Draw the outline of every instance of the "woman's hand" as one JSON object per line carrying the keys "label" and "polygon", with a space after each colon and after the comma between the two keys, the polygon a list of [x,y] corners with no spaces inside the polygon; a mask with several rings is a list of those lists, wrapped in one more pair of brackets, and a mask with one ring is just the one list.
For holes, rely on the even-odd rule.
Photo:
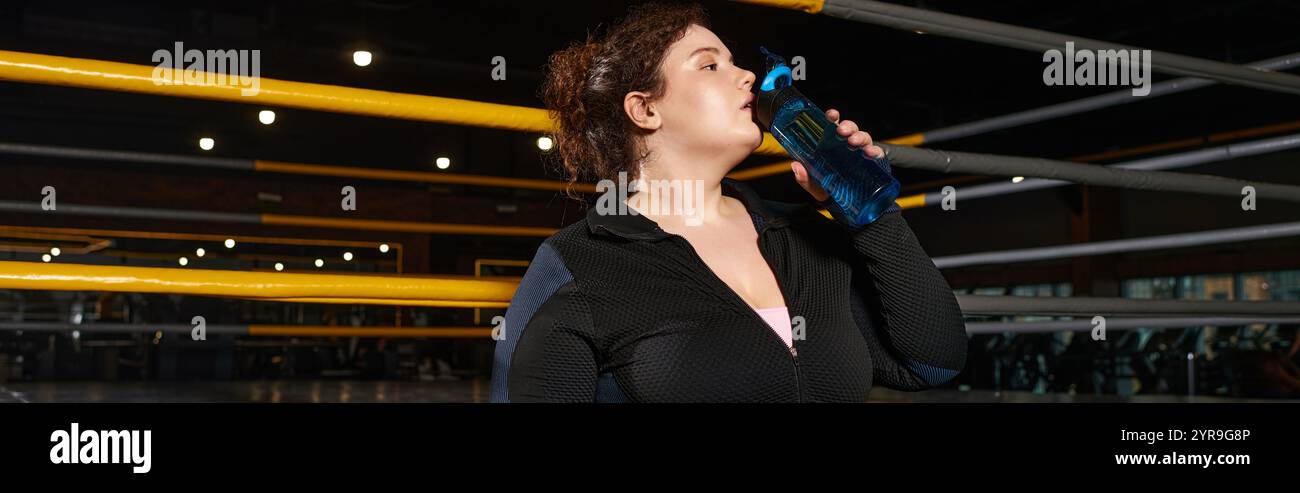
{"label": "woman's hand", "polygon": [[[869,157],[880,158],[884,156],[884,151],[881,147],[874,145],[871,136],[867,133],[859,130],[856,124],[850,120],[839,121],[840,115],[836,109],[828,109],[825,114],[831,121],[837,123],[837,132],[841,137],[846,137],[851,148],[863,148]],[[797,161],[792,161],[791,166],[797,182],[819,202],[827,200],[829,196],[819,184],[810,178],[803,164]]]}

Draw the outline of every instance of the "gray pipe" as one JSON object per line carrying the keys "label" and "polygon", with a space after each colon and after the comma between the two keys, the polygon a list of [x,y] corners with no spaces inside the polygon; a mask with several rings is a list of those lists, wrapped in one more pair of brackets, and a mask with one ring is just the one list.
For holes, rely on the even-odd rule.
{"label": "gray pipe", "polygon": [[[1152,98],[1179,93],[1218,84],[1214,80],[1191,77],[1187,77],[1151,84],[1150,93],[1145,96],[1137,97],[1128,89],[1023,111],[923,132],[923,145],[953,140],[1034,123],[1045,121],[1124,104],[1148,100]],[[1252,63],[1246,67],[1270,70],[1282,70],[1300,65],[1300,52]]]}
{"label": "gray pipe", "polygon": [[120,207],[70,204],[57,204],[56,210],[44,211],[38,202],[0,201],[0,211],[48,214],[65,214],[145,219],[180,220],[190,220],[257,224],[261,222],[260,214],[210,212],[206,211],[178,210],[132,207]]}
{"label": "gray pipe", "polygon": [[117,161],[152,164],[161,164],[246,170],[255,169],[254,160],[244,159],[208,157],[121,151],[68,147],[10,143],[0,143],[0,153],[44,157],[53,157],[90,160]]}
{"label": "gray pipe", "polygon": [[1300,301],[1231,301],[1209,300],[1165,300],[1087,297],[1066,297],[1062,298],[1040,297],[973,295],[955,295],[964,314],[969,315],[1066,315],[1077,316],[1150,315],[1228,317],[1271,315],[1300,317]]}
{"label": "gray pipe", "polygon": [[[1300,317],[1180,317],[1168,318],[1154,317],[1152,318],[1106,318],[1105,325],[1107,330],[1124,329],[1214,326],[1238,326],[1256,324],[1300,324]],[[1093,329],[1091,318],[1083,319],[1023,322],[969,322],[965,324],[968,335],[991,334],[1008,332],[1017,333],[1048,333],[1068,331],[1089,331]]]}
{"label": "gray pipe", "polygon": [[[1249,156],[1300,148],[1300,133],[1283,136],[1187,152],[1178,154],[1132,161],[1107,166],[1114,168],[1150,171],[1175,169],[1213,162],[1218,162]],[[1007,181],[957,188],[957,202],[961,201],[1068,185],[1073,182],[1038,178],[1028,178],[1018,183],[1014,183]],[[925,206],[939,205],[943,197],[942,192],[930,192],[925,195]]]}
{"label": "gray pipe", "polygon": [[1296,202],[1300,202],[1300,186],[1238,180],[1214,176],[1160,171],[1136,170],[1068,162],[1048,159],[933,150],[894,145],[882,145],[891,158],[891,164],[896,167],[927,170],[945,173],[959,173],[1047,178],[1085,184],[1142,190],[1181,192],[1240,197],[1244,186],[1254,186],[1257,198]]}
{"label": "gray pipe", "polygon": [[1055,246],[986,252],[939,257],[932,259],[938,268],[945,269],[988,264],[998,264],[1110,254],[1115,253],[1164,249],[1258,240],[1294,236],[1300,236],[1300,222],[1293,222],[1166,235]]}
{"label": "gray pipe", "polygon": [[[1100,50],[1132,50],[1141,48],[965,17],[870,0],[826,0],[822,12],[830,16],[903,30],[914,31],[1039,52],[1055,49],[1064,49],[1067,42],[1073,42],[1078,49]],[[1212,79],[1220,82],[1300,95],[1300,77],[1288,74],[1260,70],[1214,61],[1152,50],[1150,59],[1153,70],[1176,75]]]}

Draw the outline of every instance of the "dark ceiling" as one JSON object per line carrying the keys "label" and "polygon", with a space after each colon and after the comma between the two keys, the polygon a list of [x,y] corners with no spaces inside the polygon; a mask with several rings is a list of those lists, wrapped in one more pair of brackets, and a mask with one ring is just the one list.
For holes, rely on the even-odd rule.
{"label": "dark ceiling", "polygon": [[[0,49],[148,64],[153,51],[180,41],[193,48],[261,49],[263,77],[378,89],[540,107],[536,92],[546,55],[621,15],[628,3],[611,1],[371,1],[123,2],[10,1],[0,4]],[[256,123],[257,106],[0,82],[0,140],[117,149],[192,154],[199,134],[217,135],[220,143],[213,155],[386,168],[430,169],[435,155],[450,155],[455,173],[545,177],[532,135],[280,108],[275,126]],[[792,11],[709,0],[714,28],[746,67],[757,68],[757,45],[808,58],[808,79],[801,87],[823,107],[837,107],[881,139],[1105,92],[1105,88],[1044,86],[1042,54],[895,30]],[[1300,2],[1275,0],[1189,2],[1081,1],[925,1],[900,3],[969,16],[1229,62],[1241,63],[1300,51]],[[942,144],[942,148],[1060,158],[1293,120],[1300,105],[1298,97],[1239,87],[1216,87]],[[362,46],[377,53],[374,65],[360,69],[349,62],[350,51]],[[799,191],[787,180],[764,179],[759,185],[775,196]],[[507,81],[490,81],[491,58],[505,56],[509,69]],[[907,184],[941,177],[935,174],[902,170],[899,178]]]}

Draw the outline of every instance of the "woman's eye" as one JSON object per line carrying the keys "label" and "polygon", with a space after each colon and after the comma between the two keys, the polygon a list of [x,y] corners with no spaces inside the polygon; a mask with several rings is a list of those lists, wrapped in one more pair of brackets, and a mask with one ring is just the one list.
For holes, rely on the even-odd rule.
{"label": "woman's eye", "polygon": [[715,63],[715,64],[706,65],[705,68],[713,67],[709,70],[716,71],[718,64]]}

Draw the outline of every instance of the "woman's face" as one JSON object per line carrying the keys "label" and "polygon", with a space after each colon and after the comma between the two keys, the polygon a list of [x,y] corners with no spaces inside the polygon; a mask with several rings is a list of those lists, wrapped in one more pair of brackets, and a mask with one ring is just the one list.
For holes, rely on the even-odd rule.
{"label": "woman's face", "polygon": [[671,46],[663,62],[662,69],[666,82],[666,92],[653,104],[662,119],[662,125],[658,130],[679,149],[708,156],[737,154],[736,162],[748,155],[762,143],[762,132],[753,119],[753,108],[746,105],[752,101],[751,87],[756,77],[754,73],[734,65],[731,52],[711,30],[692,24],[681,39]]}

